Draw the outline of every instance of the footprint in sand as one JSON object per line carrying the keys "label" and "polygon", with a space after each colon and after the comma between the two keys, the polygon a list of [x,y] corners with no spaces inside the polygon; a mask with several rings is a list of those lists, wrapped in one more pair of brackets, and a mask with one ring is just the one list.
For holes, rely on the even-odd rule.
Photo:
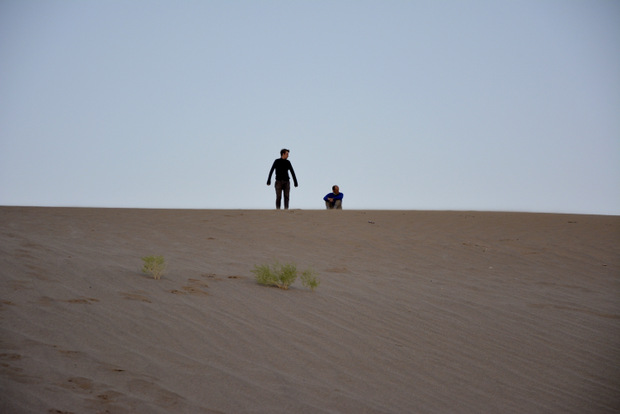
{"label": "footprint in sand", "polygon": [[22,358],[23,357],[19,354],[11,353],[3,353],[1,354],[0,355],[0,361],[10,361],[21,360]]}
{"label": "footprint in sand", "polygon": [[181,288],[181,290],[175,289],[170,291],[171,293],[176,294],[185,294],[204,295],[208,295],[209,293],[202,289],[208,287],[207,283],[198,279],[189,278],[188,280],[189,284]]}
{"label": "footprint in sand", "polygon": [[111,403],[118,399],[118,398],[123,396],[123,394],[119,392],[111,390],[109,390],[97,395],[96,398],[96,402],[103,403]]}
{"label": "footprint in sand", "polygon": [[68,378],[67,383],[61,385],[62,387],[72,389],[77,389],[85,391],[91,391],[93,388],[93,381],[87,378],[81,377]]}
{"label": "footprint in sand", "polygon": [[56,348],[59,353],[68,357],[76,357],[80,355],[82,353],[78,351],[75,351],[60,349],[56,346],[53,347]]}
{"label": "footprint in sand", "polygon": [[94,298],[76,298],[78,299],[73,299],[65,300],[61,301],[63,302],[75,304],[88,304],[92,303],[99,302],[99,300]]}
{"label": "footprint in sand", "polygon": [[[188,285],[183,286],[179,289],[174,289],[170,291],[170,293],[182,295],[188,294],[199,295],[209,295],[209,293],[204,289],[209,287],[208,283],[203,280],[191,278],[187,279]],[[212,280],[220,281],[223,279],[212,273],[206,273],[201,276]],[[230,275],[225,278],[230,279],[244,279],[244,276],[234,275]]]}
{"label": "footprint in sand", "polygon": [[22,355],[14,353],[2,353],[0,356],[0,376],[22,384],[37,384],[41,383],[40,378],[24,374],[24,369],[16,366],[11,365],[12,362],[17,363],[22,360]]}

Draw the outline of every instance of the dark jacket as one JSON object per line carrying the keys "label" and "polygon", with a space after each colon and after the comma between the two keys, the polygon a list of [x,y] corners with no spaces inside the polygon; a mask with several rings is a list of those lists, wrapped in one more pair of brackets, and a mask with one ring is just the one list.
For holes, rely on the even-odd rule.
{"label": "dark jacket", "polygon": [[343,193],[340,192],[338,195],[335,195],[333,192],[328,194],[324,197],[324,201],[328,201],[328,198],[331,198],[335,200],[342,200],[343,198]]}
{"label": "dark jacket", "polygon": [[267,183],[267,185],[271,185],[271,177],[274,170],[276,171],[275,178],[276,181],[289,181],[289,177],[288,173],[289,169],[293,178],[294,184],[297,188],[298,184],[292,165],[288,159],[278,158],[274,162],[269,172]]}

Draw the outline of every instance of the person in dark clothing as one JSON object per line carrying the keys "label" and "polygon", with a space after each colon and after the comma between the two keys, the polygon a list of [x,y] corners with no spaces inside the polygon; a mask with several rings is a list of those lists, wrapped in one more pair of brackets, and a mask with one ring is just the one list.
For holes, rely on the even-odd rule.
{"label": "person in dark clothing", "polygon": [[339,186],[335,185],[332,188],[332,193],[327,194],[324,198],[325,204],[327,209],[342,209],[343,193],[339,192]]}
{"label": "person in dark clothing", "polygon": [[267,186],[271,185],[271,177],[274,170],[276,171],[275,177],[276,205],[277,210],[281,208],[282,193],[284,193],[284,208],[289,209],[290,179],[288,173],[290,171],[294,182],[294,186],[298,188],[298,183],[292,165],[288,159],[289,153],[289,149],[282,149],[280,152],[281,158],[276,159],[273,163],[268,175]]}

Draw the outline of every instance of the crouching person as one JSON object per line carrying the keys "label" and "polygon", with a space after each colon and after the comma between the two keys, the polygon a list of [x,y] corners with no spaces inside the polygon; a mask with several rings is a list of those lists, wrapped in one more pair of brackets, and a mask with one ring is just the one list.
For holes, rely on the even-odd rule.
{"label": "crouching person", "polygon": [[343,193],[339,192],[339,186],[335,185],[332,188],[332,193],[327,194],[324,198],[325,204],[327,209],[342,209]]}

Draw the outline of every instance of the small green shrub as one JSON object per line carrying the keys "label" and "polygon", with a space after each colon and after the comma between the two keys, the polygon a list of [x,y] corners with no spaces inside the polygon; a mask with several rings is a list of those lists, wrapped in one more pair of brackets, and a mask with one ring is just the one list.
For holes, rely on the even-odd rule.
{"label": "small green shrub", "polygon": [[[262,285],[273,286],[286,290],[294,283],[298,275],[298,271],[295,264],[281,264],[276,261],[275,263],[271,264],[256,265],[252,271],[255,274],[257,282]],[[314,290],[320,283],[314,272],[310,270],[305,270],[301,275],[302,284],[314,291]]]}
{"label": "small green shrub", "polygon": [[320,282],[320,281],[315,274],[317,273],[310,269],[308,269],[302,273],[300,277],[302,282],[302,285],[312,290],[313,291],[319,286]]}
{"label": "small green shrub", "polygon": [[155,279],[160,279],[166,269],[166,265],[165,260],[163,256],[147,256],[142,258],[144,264],[142,270],[143,273],[151,275]]}
{"label": "small green shrub", "polygon": [[270,265],[266,264],[262,265],[256,265],[252,272],[256,275],[256,279],[259,284],[270,286],[274,286],[286,290],[295,280],[297,276],[297,271],[295,265],[289,264],[283,265],[276,261],[274,264]]}

